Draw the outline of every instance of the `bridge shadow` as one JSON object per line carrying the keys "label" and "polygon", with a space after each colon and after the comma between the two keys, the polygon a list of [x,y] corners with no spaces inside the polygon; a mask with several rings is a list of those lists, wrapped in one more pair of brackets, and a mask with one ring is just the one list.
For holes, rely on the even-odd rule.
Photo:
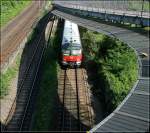
{"label": "bridge shadow", "polygon": [[[9,114],[9,116],[6,121],[6,125],[3,125],[1,122],[1,126],[4,127],[2,130],[7,131],[18,131],[21,125],[23,116],[24,113],[23,113],[26,108],[26,105],[29,104],[29,111],[34,110],[34,104],[33,104],[38,90],[32,86],[32,85],[34,81],[33,77],[36,75],[37,65],[39,61],[40,57],[40,54],[35,56],[32,63],[31,62],[32,57],[36,49],[40,52],[45,44],[46,44],[46,40],[45,33],[46,28],[49,21],[52,21],[52,14],[50,13],[48,13],[41,18],[40,19],[37,24],[34,28],[32,36],[29,37],[29,39],[25,45],[25,46],[23,49],[22,56],[21,54],[20,64],[18,72],[17,90],[16,95],[16,102],[13,102],[13,105]],[[27,111],[27,116],[24,118],[27,119],[24,124],[22,126],[27,125],[29,125],[31,120],[31,116],[30,114],[29,116]],[[32,92],[31,102],[27,103],[23,102],[28,100],[27,96],[28,98],[29,96],[29,92],[31,92],[32,87],[34,88]],[[27,127],[24,129],[27,130]],[[38,44],[38,48],[37,46]],[[26,75],[26,79],[25,77]]]}

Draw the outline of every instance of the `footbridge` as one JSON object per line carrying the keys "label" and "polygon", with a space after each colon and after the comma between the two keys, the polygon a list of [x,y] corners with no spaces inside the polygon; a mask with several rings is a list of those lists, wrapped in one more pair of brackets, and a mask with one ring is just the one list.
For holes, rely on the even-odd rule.
{"label": "footbridge", "polygon": [[[72,9],[69,10],[68,7],[65,7],[68,3],[69,7],[73,7],[76,2],[72,4],[66,1],[64,5],[61,1],[61,5],[56,1],[57,2],[53,11],[51,12],[55,15],[61,18],[69,20],[74,22],[81,26],[82,26],[97,32],[102,33],[111,37],[114,37],[126,43],[130,47],[134,50],[138,58],[139,70],[138,80],[136,82],[134,86],[131,90],[130,92],[122,102],[113,112],[97,125],[96,125],[89,131],[92,132],[140,132],[148,132],[149,130],[150,122],[149,111],[150,113],[149,106],[149,100],[150,96],[149,89],[149,65],[150,67],[149,60],[149,34],[142,34],[129,29],[115,26],[105,23],[97,22],[91,19],[87,16],[86,17],[84,13],[79,15],[74,13]],[[84,0],[83,3],[79,0],[79,6],[84,6],[88,4],[84,4]],[[89,8],[93,5],[91,0],[91,2]],[[67,10],[62,10],[62,8],[67,8]],[[97,5],[95,1],[94,3]]]}
{"label": "footbridge", "polygon": [[123,1],[117,0],[103,0],[95,1],[93,0],[89,1],[85,1],[76,0],[72,1],[53,1],[53,3],[57,9],[64,10],[79,14],[85,15],[86,16],[90,16],[105,20],[105,21],[109,21],[121,23],[127,23],[140,25],[144,26],[148,26],[150,25],[149,18],[149,11],[148,7],[145,7],[149,4],[148,0],[133,0],[135,1],[127,0],[121,0]]}

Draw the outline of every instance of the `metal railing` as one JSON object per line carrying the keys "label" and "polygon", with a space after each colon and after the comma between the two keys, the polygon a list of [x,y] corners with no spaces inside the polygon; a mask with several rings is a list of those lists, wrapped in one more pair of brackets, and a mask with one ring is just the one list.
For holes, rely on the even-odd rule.
{"label": "metal railing", "polygon": [[91,11],[99,12],[103,12],[107,11],[109,13],[114,13],[114,12],[118,14],[124,14],[133,16],[144,17],[149,17],[149,7],[150,1],[146,0],[104,0],[94,1],[96,0],[88,1],[75,0],[73,1],[56,1],[56,0],[51,3],[56,4],[66,7],[68,7],[76,9]]}

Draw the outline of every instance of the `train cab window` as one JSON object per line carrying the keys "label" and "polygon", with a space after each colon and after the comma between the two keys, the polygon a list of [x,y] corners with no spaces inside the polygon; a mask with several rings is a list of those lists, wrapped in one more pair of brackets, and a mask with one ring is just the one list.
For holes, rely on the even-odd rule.
{"label": "train cab window", "polygon": [[65,50],[77,50],[81,49],[81,45],[79,45],[75,43],[69,42],[71,43],[66,43],[61,47]]}

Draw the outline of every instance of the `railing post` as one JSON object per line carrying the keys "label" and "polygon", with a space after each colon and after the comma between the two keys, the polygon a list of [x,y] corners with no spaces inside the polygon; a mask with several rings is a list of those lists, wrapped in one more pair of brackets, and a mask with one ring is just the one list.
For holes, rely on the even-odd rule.
{"label": "railing post", "polygon": [[142,19],[144,6],[144,0],[142,2],[142,3],[141,16],[141,25],[143,28],[143,23]]}

